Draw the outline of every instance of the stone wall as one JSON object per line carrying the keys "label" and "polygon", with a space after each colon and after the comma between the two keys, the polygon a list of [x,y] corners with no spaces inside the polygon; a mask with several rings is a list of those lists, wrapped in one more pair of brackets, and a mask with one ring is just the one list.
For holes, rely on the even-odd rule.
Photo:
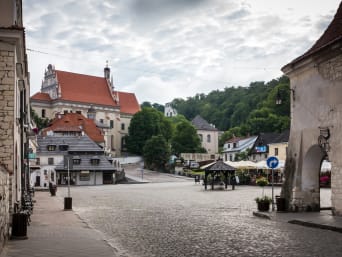
{"label": "stone wall", "polygon": [[0,253],[7,239],[9,232],[9,185],[8,187],[9,176],[7,170],[3,167],[0,166]]}
{"label": "stone wall", "polygon": [[12,203],[12,194],[9,183],[10,177],[14,170],[14,125],[14,119],[15,115],[14,111],[15,107],[14,94],[15,77],[14,70],[14,52],[9,48],[10,46],[0,43],[0,150],[1,148],[0,155],[0,253],[8,237],[9,233],[10,213],[10,207]]}

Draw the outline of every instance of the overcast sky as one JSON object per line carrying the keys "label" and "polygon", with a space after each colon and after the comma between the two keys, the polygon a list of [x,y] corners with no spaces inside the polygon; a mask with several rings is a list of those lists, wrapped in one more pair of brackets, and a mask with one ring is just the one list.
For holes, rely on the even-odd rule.
{"label": "overcast sky", "polygon": [[103,70],[107,59],[113,76],[116,90],[135,93],[140,103],[147,101],[154,103],[164,104],[176,98],[184,98],[198,94],[233,86],[247,86],[254,81],[267,81],[282,76],[281,67],[308,50],[324,31],[331,21],[341,0],[160,0],[44,0],[23,0],[24,9],[23,13],[26,30],[26,42],[31,80],[31,95],[39,91],[45,70],[49,63],[55,65],[55,69],[103,77]]}

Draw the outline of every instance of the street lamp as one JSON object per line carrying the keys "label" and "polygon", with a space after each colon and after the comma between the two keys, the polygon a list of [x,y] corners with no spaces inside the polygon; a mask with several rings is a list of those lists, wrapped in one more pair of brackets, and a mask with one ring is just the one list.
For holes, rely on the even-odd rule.
{"label": "street lamp", "polygon": [[[276,96],[276,105],[281,105],[283,102],[283,94],[284,96],[283,90],[285,89],[280,89],[278,88]],[[288,89],[292,92],[292,99],[294,102],[295,98],[295,89],[290,89],[292,88]]]}
{"label": "street lamp", "polygon": [[[68,197],[65,197],[64,200],[64,210],[72,210],[72,197],[70,195],[70,169],[72,169],[72,159],[70,155],[66,155],[65,157],[64,155],[64,168],[67,168],[68,172]],[[71,163],[70,161],[71,158]]]}

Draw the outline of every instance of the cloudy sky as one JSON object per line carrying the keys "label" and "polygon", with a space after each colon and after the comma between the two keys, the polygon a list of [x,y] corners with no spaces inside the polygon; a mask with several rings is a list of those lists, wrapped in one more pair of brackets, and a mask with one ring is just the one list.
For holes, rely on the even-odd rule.
{"label": "cloudy sky", "polygon": [[248,86],[251,81],[268,81],[282,75],[280,68],[309,49],[324,31],[332,19],[341,0],[160,0],[44,0],[23,0],[28,59],[31,76],[31,95],[39,91],[45,68],[50,63],[55,65],[56,69],[97,76],[103,76],[103,68],[108,60],[117,90],[135,93],[140,103],[147,101],[154,103],[164,104],[176,98],[184,98],[198,94],[233,86]]}

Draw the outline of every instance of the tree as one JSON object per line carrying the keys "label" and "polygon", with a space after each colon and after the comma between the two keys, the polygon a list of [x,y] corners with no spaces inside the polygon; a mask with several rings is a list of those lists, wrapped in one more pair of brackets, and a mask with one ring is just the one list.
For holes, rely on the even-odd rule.
{"label": "tree", "polygon": [[151,108],[152,106],[150,102],[146,101],[144,101],[140,106],[142,109],[147,107]]}
{"label": "tree", "polygon": [[145,165],[148,169],[156,170],[164,169],[169,159],[170,155],[170,149],[169,145],[165,139],[162,135],[156,135],[158,136],[153,136],[149,139],[146,142],[143,149],[143,154]]}
{"label": "tree", "polygon": [[171,141],[172,151],[177,156],[181,153],[190,153],[203,152],[203,149],[201,147],[200,139],[194,126],[188,121],[181,121],[181,122],[177,124],[175,132],[173,137]]}
{"label": "tree", "polygon": [[128,129],[129,133],[128,137],[126,142],[127,150],[132,153],[141,155],[143,152],[143,148],[147,140],[156,135],[162,135],[166,141],[170,140],[173,134],[173,129],[170,121],[165,118],[162,113],[153,108],[146,107],[137,113],[132,117],[130,125]]}
{"label": "tree", "polygon": [[32,119],[36,125],[38,129],[39,130],[40,130],[47,127],[51,120],[47,118],[40,118],[34,110],[35,109],[30,108],[30,114]]}

